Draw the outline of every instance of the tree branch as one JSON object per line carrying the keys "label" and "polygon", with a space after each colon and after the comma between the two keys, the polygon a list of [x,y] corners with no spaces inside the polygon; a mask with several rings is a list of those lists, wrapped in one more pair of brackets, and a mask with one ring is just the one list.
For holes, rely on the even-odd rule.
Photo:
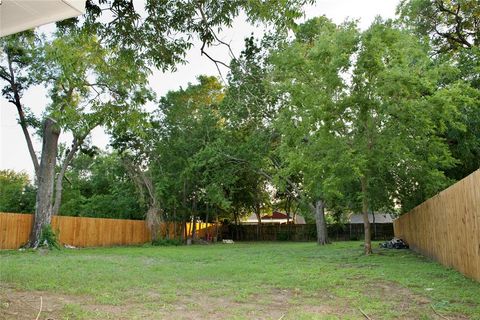
{"label": "tree branch", "polygon": [[15,76],[12,63],[11,56],[7,52],[7,58],[10,76],[10,86],[12,91],[14,95],[14,100],[13,102],[16,107],[19,116],[20,124],[26,140],[29,153],[31,157],[35,172],[35,174],[38,178],[39,168],[40,168],[38,159],[35,153],[30,135],[28,131],[26,119],[21,101],[20,95],[17,84],[15,82]]}
{"label": "tree branch", "polygon": [[57,176],[55,194],[55,198],[52,211],[52,215],[57,215],[59,211],[61,203],[63,187],[63,179],[66,173],[68,167],[79,148],[83,143],[86,135],[79,138],[74,137],[73,141],[72,146],[65,159],[63,163],[60,171]]}

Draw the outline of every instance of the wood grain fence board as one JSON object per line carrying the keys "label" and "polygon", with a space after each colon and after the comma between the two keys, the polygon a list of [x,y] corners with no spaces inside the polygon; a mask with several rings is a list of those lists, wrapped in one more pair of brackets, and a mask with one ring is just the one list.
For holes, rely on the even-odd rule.
{"label": "wood grain fence board", "polygon": [[32,218],[30,215],[16,214],[10,213],[8,214],[0,214],[0,248],[11,249],[15,249],[28,241],[29,234],[32,224]]}
{"label": "wood grain fence board", "polygon": [[[134,220],[108,219],[83,217],[55,216],[52,219],[52,229],[58,233],[60,243],[65,244],[72,245],[76,247],[90,247],[119,245],[142,244],[151,241],[150,233],[144,221]],[[27,242],[31,230],[33,219],[33,214],[0,213],[0,249],[17,249]]]}
{"label": "wood grain fence board", "polygon": [[422,254],[438,261],[446,266],[454,268],[467,276],[480,281],[480,170],[477,171],[434,196],[394,221],[395,235],[406,240],[412,249]]}

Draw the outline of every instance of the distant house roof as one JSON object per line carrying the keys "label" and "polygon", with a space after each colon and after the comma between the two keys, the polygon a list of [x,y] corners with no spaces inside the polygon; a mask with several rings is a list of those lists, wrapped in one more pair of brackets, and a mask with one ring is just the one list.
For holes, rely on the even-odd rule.
{"label": "distant house roof", "polygon": [[262,221],[264,219],[292,219],[288,215],[280,212],[273,212],[272,215],[265,215],[261,217]]}
{"label": "distant house roof", "polygon": [[[383,224],[388,223],[393,223],[393,219],[394,219],[392,215],[387,213],[375,213],[375,223]],[[352,224],[363,224],[363,215],[361,214],[352,214],[349,222]],[[374,222],[373,216],[370,212],[368,215],[369,219],[369,222],[372,223]]]}
{"label": "distant house roof", "polygon": [[[295,215],[295,221],[293,221],[293,218],[284,213],[278,212],[274,212],[270,215],[265,215],[261,217],[262,223],[287,223],[287,217],[289,221],[294,223],[297,224],[306,224],[305,219],[303,216],[299,215]],[[258,220],[255,214],[251,214],[247,219],[242,222],[244,224],[258,224]]]}

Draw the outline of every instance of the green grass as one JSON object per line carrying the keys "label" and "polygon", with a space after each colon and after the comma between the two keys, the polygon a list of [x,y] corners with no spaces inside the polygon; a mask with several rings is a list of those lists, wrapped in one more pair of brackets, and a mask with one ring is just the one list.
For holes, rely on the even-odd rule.
{"label": "green grass", "polygon": [[0,251],[0,290],[5,289],[8,295],[30,293],[35,296],[52,294],[51,301],[65,296],[66,301],[61,309],[51,311],[66,319],[145,319],[193,317],[219,319],[249,319],[253,318],[282,319],[363,319],[362,311],[374,319],[436,319],[439,315],[480,319],[480,284],[410,251],[378,249],[370,256],[363,256],[361,242],[339,242],[321,248],[313,243],[238,243],[231,245],[164,247],[126,247],[52,251],[47,253],[8,251]]}

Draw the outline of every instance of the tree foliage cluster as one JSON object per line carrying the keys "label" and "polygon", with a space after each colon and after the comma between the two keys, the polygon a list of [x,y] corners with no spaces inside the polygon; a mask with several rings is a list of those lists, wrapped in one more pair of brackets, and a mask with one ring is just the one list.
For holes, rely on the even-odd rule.
{"label": "tree foliage cluster", "polygon": [[35,187],[31,185],[28,175],[22,172],[18,173],[12,170],[0,170],[0,212],[29,213],[33,212],[35,203],[35,196],[36,192]]}

